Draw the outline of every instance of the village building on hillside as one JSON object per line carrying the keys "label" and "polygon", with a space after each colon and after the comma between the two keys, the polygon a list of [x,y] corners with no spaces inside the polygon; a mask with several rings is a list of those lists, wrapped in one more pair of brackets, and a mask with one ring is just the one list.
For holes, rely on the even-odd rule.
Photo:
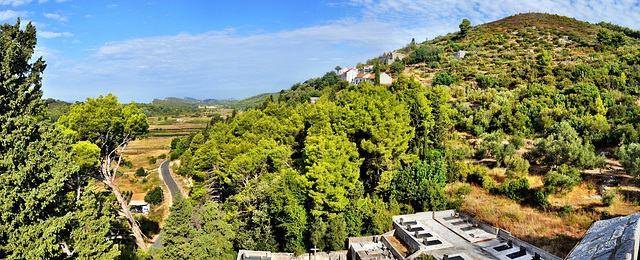
{"label": "village building on hillside", "polygon": [[360,72],[358,73],[362,74],[367,73],[374,72],[374,66],[372,65],[364,65],[364,67],[358,71]]}
{"label": "village building on hillside", "polygon": [[[361,74],[355,77],[353,81],[353,84],[358,84],[363,81],[369,82],[369,83],[373,84],[375,79],[375,74],[369,73],[365,74]],[[380,76],[380,84],[383,85],[391,85],[392,83],[392,79],[389,75],[385,73],[381,73]]]}
{"label": "village building on hillside", "polygon": [[378,59],[384,64],[389,65],[393,63],[394,61],[398,60],[402,60],[406,55],[401,53],[395,52],[384,52]]}
{"label": "village building on hillside", "polygon": [[129,208],[131,212],[136,213],[142,213],[146,215],[148,215],[149,211],[149,203],[147,203],[144,199],[146,195],[145,193],[137,193],[132,195],[131,199],[129,202]]}
{"label": "village building on hillside", "polygon": [[463,60],[465,56],[467,53],[467,51],[460,51],[456,52],[451,54],[451,55],[458,60]]}
{"label": "village building on hillside", "polygon": [[359,74],[357,70],[352,68],[348,69],[344,69],[340,70],[341,72],[341,74],[339,76],[341,79],[346,81],[350,83],[348,84],[354,84],[353,82],[355,78]]}

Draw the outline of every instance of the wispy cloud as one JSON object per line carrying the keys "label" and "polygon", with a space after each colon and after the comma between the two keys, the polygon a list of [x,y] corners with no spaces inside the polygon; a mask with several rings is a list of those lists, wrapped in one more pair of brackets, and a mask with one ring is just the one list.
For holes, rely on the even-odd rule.
{"label": "wispy cloud", "polygon": [[15,22],[18,17],[23,17],[28,16],[29,12],[27,11],[21,11],[7,10],[5,11],[0,11],[0,21],[10,21]]}
{"label": "wispy cloud", "polygon": [[49,13],[44,13],[43,15],[47,18],[61,21],[62,22],[68,22],[68,18],[59,14]]}
{"label": "wispy cloud", "polygon": [[[610,21],[616,24],[632,28],[639,29],[640,19],[640,8],[635,0],[610,1],[588,0],[559,1],[549,0],[533,0],[529,1],[513,0],[502,0],[498,1],[492,0],[432,0],[428,1],[412,0],[352,0],[346,4],[358,6],[362,11],[363,16],[385,21],[395,22],[410,31],[432,37],[442,33],[443,27],[448,33],[457,30],[457,26],[463,18],[469,18],[473,24],[480,24],[496,20],[514,14],[530,12],[545,12],[567,16],[594,23],[601,21]],[[432,30],[439,31],[436,35]]]}
{"label": "wispy cloud", "polygon": [[[233,30],[214,31],[198,34],[182,33],[177,35],[152,37],[105,43],[85,62],[48,67],[50,74],[44,80],[53,83],[46,85],[52,88],[59,86],[78,86],[77,91],[68,96],[81,100],[88,96],[97,96],[107,89],[120,97],[126,102],[132,100],[150,102],[149,91],[153,90],[153,96],[158,97],[191,95],[206,98],[242,98],[259,93],[277,91],[288,88],[294,83],[332,71],[336,65],[354,66],[357,61],[363,61],[389,49],[385,46],[394,46],[411,39],[402,39],[402,32],[387,24],[374,21],[361,22],[349,20],[331,22],[324,25],[271,33],[247,34]],[[91,82],[91,88],[79,87]],[[47,93],[55,93],[55,88]]]}
{"label": "wispy cloud", "polygon": [[72,37],[73,35],[72,33],[66,32],[55,32],[43,31],[38,33],[38,36],[45,38],[49,38],[64,37]]}
{"label": "wispy cloud", "polygon": [[0,5],[7,5],[18,6],[22,5],[27,4],[33,1],[34,0],[0,0]]}

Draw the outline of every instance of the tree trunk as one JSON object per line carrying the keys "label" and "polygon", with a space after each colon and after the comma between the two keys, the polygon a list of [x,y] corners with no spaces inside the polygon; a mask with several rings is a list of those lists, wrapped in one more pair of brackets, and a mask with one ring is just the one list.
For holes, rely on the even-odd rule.
{"label": "tree trunk", "polygon": [[135,238],[136,243],[142,250],[147,251],[148,249],[145,243],[144,238],[145,237],[140,228],[137,222],[131,213],[125,200],[116,186],[111,182],[105,179],[104,183],[111,188],[112,192],[116,195],[117,200],[120,204],[122,208],[122,212],[119,212],[121,216],[125,217],[131,225],[131,229]]}

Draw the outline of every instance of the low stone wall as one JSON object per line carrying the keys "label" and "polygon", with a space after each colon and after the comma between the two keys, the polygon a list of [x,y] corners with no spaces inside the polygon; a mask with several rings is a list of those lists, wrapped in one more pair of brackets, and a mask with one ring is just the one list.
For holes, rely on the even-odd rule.
{"label": "low stone wall", "polygon": [[381,240],[384,245],[389,249],[394,256],[395,257],[400,260],[405,260],[404,256],[387,240],[386,236],[383,236]]}
{"label": "low stone wall", "polygon": [[527,252],[528,252],[532,255],[536,253],[543,259],[548,260],[561,260],[563,259],[539,248],[517,238],[512,236],[509,232],[502,229],[498,229],[497,234],[498,238],[503,239],[508,241],[510,240],[516,248],[517,247],[522,246],[526,248]]}
{"label": "low stone wall", "polygon": [[479,221],[470,216],[469,216],[462,212],[460,212],[459,215],[462,218],[466,219],[466,220],[471,222],[475,225],[479,227],[481,229],[490,234],[497,235],[498,233],[498,229],[492,226],[485,223]]}
{"label": "low stone wall", "polygon": [[259,256],[270,257],[273,259],[299,260],[317,259],[318,260],[347,260],[347,250],[334,251],[330,252],[318,252],[315,254],[311,253],[307,253],[297,256],[292,253],[274,253],[267,251],[258,251],[240,250],[238,253],[237,260],[243,260],[243,254],[246,254],[246,256]]}
{"label": "low stone wall", "polygon": [[397,223],[394,222],[393,224],[396,232],[393,234],[405,242],[411,248],[416,250],[416,251],[421,249],[420,247],[420,243],[413,238],[409,233],[410,232],[406,230],[401,226]]}
{"label": "low stone wall", "polygon": [[453,210],[446,210],[444,211],[439,211],[433,212],[433,218],[440,218],[451,217],[455,215],[455,211]]}

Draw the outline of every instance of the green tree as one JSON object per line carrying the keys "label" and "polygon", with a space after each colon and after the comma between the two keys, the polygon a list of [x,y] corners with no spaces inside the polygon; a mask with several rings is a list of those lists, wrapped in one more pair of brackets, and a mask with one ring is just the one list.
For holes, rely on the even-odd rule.
{"label": "green tree", "polygon": [[588,143],[584,142],[575,130],[568,122],[564,121],[557,125],[553,132],[547,138],[537,140],[535,148],[530,152],[534,159],[541,160],[546,164],[554,167],[559,165],[566,164],[580,168],[592,168],[601,165],[604,161],[604,159],[595,155],[593,151],[593,146]]}
{"label": "green tree", "polygon": [[446,184],[446,165],[444,159],[438,159],[431,162],[417,160],[412,166],[408,166],[401,170],[396,172],[393,178],[393,183],[390,198],[403,203],[409,204],[417,211],[443,210],[447,208],[448,200],[444,188]]}
{"label": "green tree", "polygon": [[177,196],[173,202],[173,204],[170,208],[170,214],[163,227],[164,233],[162,240],[163,245],[158,251],[156,257],[159,259],[187,259],[191,258],[192,245],[188,242],[193,239],[196,234],[196,230],[191,224],[191,220],[193,212],[193,208],[189,202],[181,196]]}
{"label": "green tree", "polygon": [[78,141],[89,141],[100,147],[99,165],[95,177],[106,185],[115,195],[120,206],[119,215],[128,220],[139,248],[147,250],[143,235],[138,224],[129,210],[126,202],[115,183],[115,175],[122,160],[122,155],[129,142],[137,138],[144,137],[148,131],[148,123],[146,115],[140,112],[134,103],[124,106],[120,104],[115,96],[111,94],[94,99],[88,97],[86,102],[73,104],[68,115],[62,116],[59,120],[60,125],[72,131]]}
{"label": "green tree", "polygon": [[348,238],[346,230],[346,223],[344,219],[340,213],[338,216],[330,217],[327,225],[325,237],[326,245],[328,249],[332,251],[343,250],[345,247],[347,238]]}
{"label": "green tree", "polygon": [[402,73],[405,69],[405,65],[400,61],[396,60],[390,65],[390,69],[391,71],[394,75],[398,75]]}
{"label": "green tree", "polygon": [[311,210],[312,214],[319,215],[328,212],[343,212],[349,202],[349,195],[358,194],[362,189],[362,185],[359,179],[359,168],[362,161],[359,157],[355,143],[350,143],[345,134],[339,135],[334,134],[328,124],[317,123],[310,131],[305,141],[305,147],[303,151],[304,160],[306,165],[303,177],[303,182],[306,186],[312,207]]}
{"label": "green tree", "polygon": [[69,250],[72,250],[72,256],[76,259],[115,259],[120,253],[117,246],[113,243],[113,239],[119,239],[120,237],[111,233],[111,222],[115,217],[110,208],[108,201],[99,193],[89,188],[85,190],[81,199],[77,204],[78,208],[71,222],[71,231],[69,237]]}
{"label": "green tree", "polygon": [[633,176],[637,176],[640,172],[640,144],[636,143],[632,143],[620,146],[616,154],[622,165],[627,173]]}
{"label": "green tree", "polygon": [[582,180],[580,176],[580,172],[575,168],[570,168],[566,165],[562,164],[554,171],[549,171],[545,176],[544,182],[546,188],[552,193],[563,192],[570,192],[574,186],[580,184]]}
{"label": "green tree", "polygon": [[[65,134],[51,125],[46,118],[46,108],[42,101],[41,76],[46,66],[42,58],[32,58],[37,39],[35,27],[29,22],[22,31],[19,18],[15,25],[0,25],[0,192],[0,259],[54,259],[74,255],[76,251],[81,257],[87,252],[76,243],[77,239],[72,233],[82,232],[80,227],[74,225],[74,221],[89,213],[83,210],[83,200],[77,202],[74,186],[78,185],[72,175],[80,170],[74,163],[71,150]],[[95,253],[87,254],[95,256],[107,254],[111,257],[115,255],[112,241],[107,241],[105,236],[93,239],[105,233],[95,232],[96,237],[92,236],[85,241],[87,247],[93,247]]]}
{"label": "green tree", "polygon": [[146,203],[147,202],[156,205],[157,205],[161,202],[162,202],[164,197],[162,188],[160,186],[156,186],[155,188],[151,190],[146,194],[144,199]]}
{"label": "green tree", "polygon": [[470,21],[466,18],[462,20],[461,24],[459,24],[460,34],[463,37],[467,36],[469,30],[471,26],[470,25]]}
{"label": "green tree", "polygon": [[198,220],[202,222],[199,229],[196,234],[197,237],[191,241],[192,254],[192,258],[201,259],[235,259],[235,252],[233,248],[232,238],[236,235],[233,226],[224,220],[218,204],[211,201],[207,201],[202,209],[202,212],[197,216]]}
{"label": "green tree", "polygon": [[443,71],[438,71],[440,72],[436,72],[432,82],[433,85],[446,85],[448,86],[454,83],[455,83],[455,81],[447,72]]}
{"label": "green tree", "polygon": [[541,50],[539,55],[536,58],[536,63],[540,72],[541,75],[546,75],[550,73],[551,73],[551,66],[552,58],[551,53],[546,50]]}

